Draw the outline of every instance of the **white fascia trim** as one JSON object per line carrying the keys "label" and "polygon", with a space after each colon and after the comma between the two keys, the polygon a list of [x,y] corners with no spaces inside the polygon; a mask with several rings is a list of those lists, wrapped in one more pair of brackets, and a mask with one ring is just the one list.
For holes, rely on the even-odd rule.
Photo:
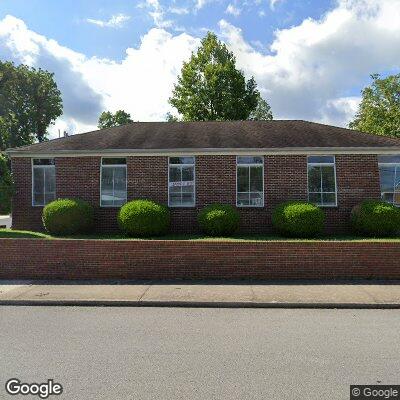
{"label": "white fascia trim", "polygon": [[291,148],[266,148],[262,149],[258,148],[225,148],[171,149],[110,149],[99,151],[75,150],[61,150],[57,151],[40,153],[36,152],[27,152],[15,150],[10,150],[6,153],[11,157],[29,157],[43,158],[64,157],[83,157],[96,156],[100,157],[104,156],[111,157],[148,156],[172,156],[225,155],[257,155],[261,156],[266,155],[320,155],[355,154],[400,154],[400,146],[398,147],[329,147],[325,148],[317,147]]}

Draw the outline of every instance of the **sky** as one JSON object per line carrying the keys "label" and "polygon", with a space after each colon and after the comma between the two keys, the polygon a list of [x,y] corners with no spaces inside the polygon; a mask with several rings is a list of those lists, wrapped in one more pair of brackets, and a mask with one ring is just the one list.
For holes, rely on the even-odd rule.
{"label": "sky", "polygon": [[383,76],[400,72],[400,0],[120,0],[0,0],[0,59],[42,68],[53,72],[58,86],[62,93],[64,113],[49,130],[52,138],[65,130],[72,134],[96,129],[98,117],[102,111],[124,109],[138,121],[163,121],[167,112],[175,113],[168,101],[184,61],[196,50],[207,31],[214,31],[236,56],[238,66],[248,78],[254,76],[261,94],[270,103],[275,119],[302,119],[346,127],[357,111],[362,89],[370,83],[370,74],[378,73]]}

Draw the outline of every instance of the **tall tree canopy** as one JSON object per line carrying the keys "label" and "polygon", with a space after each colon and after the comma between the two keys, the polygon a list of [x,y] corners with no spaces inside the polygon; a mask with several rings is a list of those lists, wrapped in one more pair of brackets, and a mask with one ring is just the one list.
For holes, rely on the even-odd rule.
{"label": "tall tree canopy", "polygon": [[177,83],[169,100],[170,104],[176,108],[184,121],[227,120],[244,120],[248,119],[252,111],[256,109],[258,102],[259,94],[254,77],[246,81],[242,72],[236,68],[236,60],[232,52],[228,50],[225,44],[218,40],[215,34],[210,32],[201,40],[201,45],[196,53],[192,53],[190,60],[184,63]]}
{"label": "tall tree canopy", "polygon": [[54,122],[56,118],[62,114],[62,103],[61,94],[56,85],[53,74],[47,71],[41,69],[37,69],[23,65],[16,66],[11,62],[4,62],[0,61],[0,150],[10,147],[14,147],[33,143],[36,139],[40,142],[46,139],[48,126]]}
{"label": "tall tree canopy", "polygon": [[272,120],[273,116],[270,105],[268,104],[266,100],[264,100],[259,94],[257,105],[255,109],[250,113],[249,120],[259,121],[266,120]]}
{"label": "tall tree canopy", "polygon": [[113,114],[112,112],[108,111],[103,111],[100,116],[98,122],[98,128],[100,129],[118,126],[126,124],[133,122],[132,118],[131,120],[131,115],[123,110],[118,110]]}
{"label": "tall tree canopy", "polygon": [[8,167],[6,159],[0,154],[0,215],[6,214],[10,213],[11,209],[11,201],[13,189],[11,174]]}
{"label": "tall tree canopy", "polygon": [[366,132],[382,135],[400,137],[400,74],[390,76],[381,79],[379,74],[370,75],[373,83],[362,91],[362,99],[354,119],[349,125],[350,128]]}

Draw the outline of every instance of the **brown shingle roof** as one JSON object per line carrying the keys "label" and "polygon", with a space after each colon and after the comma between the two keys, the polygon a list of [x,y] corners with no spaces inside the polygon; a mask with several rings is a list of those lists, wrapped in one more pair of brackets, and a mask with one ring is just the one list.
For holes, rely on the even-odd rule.
{"label": "brown shingle roof", "polygon": [[299,120],[276,120],[272,121],[242,121],[220,122],[215,121],[197,122],[136,122],[122,126],[85,133],[10,150],[29,153],[53,153],[68,151],[89,152],[96,151],[125,150],[129,151],[140,150],[162,150],[185,149],[189,150],[204,149],[268,149],[291,148],[343,148],[400,147],[400,139],[374,135],[337,127]]}

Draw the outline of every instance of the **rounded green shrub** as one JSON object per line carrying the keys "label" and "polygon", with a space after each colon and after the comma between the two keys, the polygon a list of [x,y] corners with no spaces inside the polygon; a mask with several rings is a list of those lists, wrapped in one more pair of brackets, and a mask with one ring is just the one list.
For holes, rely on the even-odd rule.
{"label": "rounded green shrub", "polygon": [[278,205],[274,210],[272,216],[272,223],[275,229],[280,233],[286,236],[297,237],[313,237],[317,236],[323,232],[325,224],[325,216],[323,211],[317,206],[306,202],[290,201]]}
{"label": "rounded green shrub", "polygon": [[70,235],[78,233],[87,232],[92,227],[94,214],[93,207],[88,202],[78,199],[58,199],[46,205],[43,210],[42,220],[45,228],[50,234],[59,235]]}
{"label": "rounded green shrub", "polygon": [[351,215],[351,223],[355,232],[371,236],[388,236],[400,233],[400,209],[391,204],[385,202],[373,200],[365,200],[352,208]]}
{"label": "rounded green shrub", "polygon": [[228,236],[233,234],[237,230],[239,226],[240,218],[238,211],[233,207],[229,205],[217,204],[213,204],[202,209],[198,216],[198,222],[202,231],[211,236]]}
{"label": "rounded green shrub", "polygon": [[121,208],[118,215],[118,223],[122,231],[129,236],[138,236],[142,237],[151,236],[159,236],[167,233],[170,225],[170,214],[167,207],[149,200],[135,200],[127,203],[123,206]]}

